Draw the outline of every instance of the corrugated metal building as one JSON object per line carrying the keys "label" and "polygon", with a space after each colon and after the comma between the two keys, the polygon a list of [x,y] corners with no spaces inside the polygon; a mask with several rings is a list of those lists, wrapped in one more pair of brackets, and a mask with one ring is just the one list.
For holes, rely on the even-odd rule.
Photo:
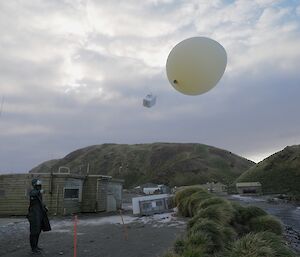
{"label": "corrugated metal building", "polygon": [[29,202],[28,196],[31,189],[31,180],[38,177],[42,182],[44,191],[43,200],[47,206],[51,215],[65,215],[74,213],[87,212],[114,211],[122,207],[122,194],[123,180],[114,179],[108,176],[94,175],[79,175],[68,173],[30,173],[28,174],[8,174],[0,175],[0,215],[26,215]]}
{"label": "corrugated metal building", "polygon": [[260,182],[238,182],[240,183],[236,183],[236,187],[239,194],[261,194],[262,192],[262,186]]}

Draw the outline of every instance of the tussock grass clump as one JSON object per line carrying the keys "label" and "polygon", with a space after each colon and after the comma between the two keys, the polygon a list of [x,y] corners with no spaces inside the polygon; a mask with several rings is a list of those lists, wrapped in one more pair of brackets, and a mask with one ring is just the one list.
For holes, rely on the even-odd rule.
{"label": "tussock grass clump", "polygon": [[240,236],[244,235],[250,231],[249,227],[246,225],[245,224],[242,217],[243,217],[242,214],[245,210],[245,207],[237,203],[232,203],[232,206],[234,210],[234,216],[231,222],[231,226],[234,227],[235,230],[238,234]]}
{"label": "tussock grass clump", "polygon": [[189,244],[185,250],[182,256],[185,257],[208,257],[212,255],[205,254],[205,253],[204,249],[200,246],[196,247],[194,246],[190,246]]}
{"label": "tussock grass clump", "polygon": [[204,209],[209,206],[212,205],[225,203],[229,203],[228,201],[222,198],[218,197],[211,197],[201,202],[199,206],[199,209]]}
{"label": "tussock grass clump", "polygon": [[196,192],[191,195],[189,200],[188,203],[188,211],[189,217],[192,217],[197,214],[198,211],[200,207],[201,203],[212,197],[210,194],[203,190],[199,190],[201,191]]}
{"label": "tussock grass clump", "polygon": [[208,219],[203,219],[197,223],[188,231],[188,235],[187,240],[188,244],[199,247],[201,246],[202,250],[206,253],[213,253],[222,250],[224,247],[223,236],[222,231],[219,225],[213,221]]}
{"label": "tussock grass clump", "polygon": [[194,249],[192,248],[197,248],[199,251],[201,248],[201,253],[205,253],[205,252],[209,251],[209,245],[212,245],[211,241],[204,233],[198,232],[200,233],[194,233],[189,235],[188,239],[187,239],[183,254],[184,255],[186,255],[187,250]]}
{"label": "tussock grass clump", "polygon": [[181,199],[178,205],[177,205],[179,213],[184,217],[191,217],[190,215],[189,208],[190,196],[188,196],[186,197]]}
{"label": "tussock grass clump", "polygon": [[250,233],[246,235],[240,239],[234,242],[230,250],[228,250],[222,255],[225,257],[297,257],[294,253],[285,246],[280,237],[270,232],[262,232],[258,233]]}
{"label": "tussock grass clump", "polygon": [[265,211],[258,207],[252,206],[244,207],[237,203],[233,203],[231,204],[234,210],[234,216],[231,222],[231,225],[235,228],[239,235],[244,235],[250,232],[251,231],[250,226],[250,220],[259,217],[266,216],[267,214]]}
{"label": "tussock grass clump", "polygon": [[234,229],[230,226],[224,226],[226,227],[221,227],[221,229],[223,240],[225,244],[226,245],[230,244],[239,237],[238,236],[238,235]]}
{"label": "tussock grass clump", "polygon": [[254,218],[267,215],[267,213],[265,211],[258,207],[254,206],[248,206],[247,208],[246,206],[242,212],[242,221],[246,223],[247,223],[253,218]]}
{"label": "tussock grass clump", "polygon": [[222,198],[215,196],[198,187],[189,187],[178,192],[175,197],[175,202],[181,215],[188,217],[192,217],[188,223],[187,234],[183,239],[179,239],[175,242],[174,251],[163,257],[210,257],[214,256],[231,257],[295,257],[294,253],[285,246],[282,240],[282,227],[280,222],[275,218],[269,215],[263,210],[257,207],[253,206],[244,207],[239,204],[231,202]]}
{"label": "tussock grass clump", "polygon": [[181,256],[171,251],[166,252],[163,256],[164,257],[179,257]]}
{"label": "tussock grass clump", "polygon": [[199,215],[195,215],[193,218],[188,221],[187,226],[187,230],[190,230],[196,223],[201,221],[201,217],[200,219]]}
{"label": "tussock grass clump", "polygon": [[244,207],[240,204],[235,202],[231,202],[232,206],[237,214],[238,214],[244,209],[246,208]]}
{"label": "tussock grass clump", "polygon": [[188,187],[190,188],[183,189],[176,193],[175,197],[175,201],[177,205],[179,211],[181,215],[187,217],[191,217],[195,214],[200,202],[206,199],[211,196],[206,191],[199,187]]}
{"label": "tussock grass clump", "polygon": [[174,244],[174,252],[177,254],[181,254],[179,255],[183,254],[184,251],[186,247],[186,241],[182,239],[177,239]]}
{"label": "tussock grass clump", "polygon": [[235,203],[232,204],[232,205],[235,211],[235,220],[237,223],[244,224],[248,224],[251,219],[254,218],[267,215],[267,213],[259,207],[253,206],[244,207],[239,204]]}
{"label": "tussock grass clump", "polygon": [[182,200],[183,199],[187,197],[192,195],[194,193],[200,190],[202,190],[201,188],[194,186],[193,186],[186,188],[182,189],[177,192],[176,193],[174,198],[175,202],[175,205],[178,205]]}
{"label": "tussock grass clump", "polygon": [[[231,221],[234,217],[234,209],[229,201],[224,200],[219,202],[221,203],[209,205],[205,208],[204,209],[199,207],[198,209],[198,213],[188,222],[187,228],[189,229],[193,227],[198,221],[204,218],[206,218],[210,219],[219,224],[226,225],[231,223]],[[204,201],[203,202],[203,203],[211,199],[213,198],[210,198]]]}
{"label": "tussock grass clump", "polygon": [[270,215],[264,215],[266,216],[262,216],[251,219],[250,224],[249,226],[251,231],[256,232],[268,231],[278,235],[282,235],[283,231],[282,225],[281,224],[279,220]]}
{"label": "tussock grass clump", "polygon": [[230,223],[234,216],[234,210],[232,206],[229,202],[223,202],[225,203],[213,204],[215,205],[210,205],[204,209],[200,209],[197,215],[195,215],[199,218],[207,218],[212,220],[217,223],[222,225],[226,225]]}

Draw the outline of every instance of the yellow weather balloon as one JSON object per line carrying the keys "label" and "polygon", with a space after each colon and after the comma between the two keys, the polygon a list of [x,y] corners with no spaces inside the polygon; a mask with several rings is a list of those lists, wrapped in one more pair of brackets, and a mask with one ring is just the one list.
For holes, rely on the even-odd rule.
{"label": "yellow weather balloon", "polygon": [[169,81],[174,88],[180,92],[187,95],[198,95],[207,92],[215,86],[221,78],[225,70],[227,62],[227,55],[223,46],[214,40],[204,37],[192,37],[184,40],[177,44],[171,51],[168,57],[166,65],[167,76]]}

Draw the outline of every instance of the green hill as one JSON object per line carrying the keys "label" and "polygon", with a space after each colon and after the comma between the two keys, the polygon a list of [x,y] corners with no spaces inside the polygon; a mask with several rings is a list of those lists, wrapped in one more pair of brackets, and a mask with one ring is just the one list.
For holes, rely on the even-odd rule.
{"label": "green hill", "polygon": [[295,145],[293,146],[289,146],[265,159],[252,167],[240,176],[237,180],[239,182],[244,182],[257,181],[261,182],[264,193],[278,193],[287,194],[295,196],[296,195],[300,196],[300,145]]}
{"label": "green hill", "polygon": [[62,159],[47,161],[32,169],[30,172],[57,172],[60,166],[66,166],[70,168],[71,173],[84,174],[89,170],[89,174],[100,174],[114,176],[112,177],[125,179],[125,187],[131,187],[146,182],[164,183],[173,186],[188,185],[200,183],[205,183],[209,181],[219,181],[227,184],[231,183],[241,174],[255,164],[251,161],[236,155],[228,151],[216,148],[211,146],[200,144],[157,143],[151,144],[139,144],[135,145],[115,144],[111,144],[95,145],[80,149],[70,153]]}

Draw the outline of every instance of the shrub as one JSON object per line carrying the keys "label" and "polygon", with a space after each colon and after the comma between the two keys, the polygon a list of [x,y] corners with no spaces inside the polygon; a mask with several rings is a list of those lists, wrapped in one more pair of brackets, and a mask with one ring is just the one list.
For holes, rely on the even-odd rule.
{"label": "shrub", "polygon": [[258,207],[254,206],[250,206],[244,207],[238,203],[232,202],[231,204],[235,211],[238,216],[239,216],[240,220],[237,221],[241,222],[244,220],[248,220],[254,217],[262,216],[267,214],[265,211]]}
{"label": "shrub", "polygon": [[234,216],[230,224],[232,225],[240,236],[248,233],[251,231],[250,227],[250,223],[251,219],[267,215],[267,213],[259,207],[253,206],[244,207],[237,203],[232,203],[232,206],[234,210]]}
{"label": "shrub", "polygon": [[230,223],[234,216],[234,210],[229,202],[225,202],[222,204],[217,204],[209,206],[204,209],[199,209],[198,213],[189,221],[187,226],[188,230],[192,228],[197,222],[202,220],[204,218],[210,219],[218,223],[219,224],[226,225]]}
{"label": "shrub", "polygon": [[250,233],[238,240],[234,242],[231,248],[225,252],[222,256],[227,257],[286,257],[295,257],[295,254],[285,246],[280,237],[270,232],[261,232],[256,234]]}
{"label": "shrub", "polygon": [[171,208],[175,208],[176,207],[175,202],[174,196],[173,196],[169,198],[168,203],[168,207]]}
{"label": "shrub", "polygon": [[196,192],[191,195],[189,200],[188,203],[188,209],[189,217],[193,217],[197,212],[202,202],[207,200],[208,199],[212,197],[211,195],[203,190]]}
{"label": "shrub", "polygon": [[[183,215],[192,217],[188,223],[187,235],[184,240],[180,239],[175,242],[173,255],[165,256],[166,257],[210,257],[214,256],[231,257],[295,257],[295,254],[285,246],[280,236],[282,233],[282,227],[280,222],[275,218],[269,215],[263,210],[257,207],[253,206],[244,207],[239,204],[230,202],[221,198],[213,196],[202,189],[193,187],[183,190],[177,199],[178,209]],[[238,236],[243,236],[239,240]]]}
{"label": "shrub", "polygon": [[234,212],[234,216],[233,221],[236,222],[240,223],[241,218],[241,214],[244,208],[244,207],[237,203],[233,202],[231,204],[233,208]]}
{"label": "shrub", "polygon": [[241,204],[234,202],[230,203],[232,204],[232,206],[236,212],[240,213],[245,207],[244,208]]}
{"label": "shrub", "polygon": [[277,219],[272,216],[268,215],[264,215],[266,216],[255,217],[257,218],[252,218],[250,222],[250,230],[254,232],[260,232],[267,231],[272,232],[278,235],[282,235],[283,231],[281,223]]}
{"label": "shrub", "polygon": [[239,236],[243,235],[250,232],[248,231],[250,231],[247,225],[244,224],[243,217],[242,213],[245,212],[245,207],[237,203],[234,203],[233,201],[232,206],[234,211],[232,212],[234,213],[233,218],[230,223],[231,226],[234,227]]}
{"label": "shrub", "polygon": [[201,246],[203,251],[207,253],[213,253],[219,251],[224,247],[222,231],[221,232],[220,226],[216,223],[208,219],[203,219],[197,223],[189,230],[187,240],[188,244],[199,247]]}
{"label": "shrub", "polygon": [[223,241],[224,241],[225,245],[230,244],[235,240],[237,239],[237,234],[234,229],[230,226],[224,226],[226,227],[222,227],[221,229]]}
{"label": "shrub", "polygon": [[163,256],[164,257],[181,257],[175,253],[171,251],[166,252]]}
{"label": "shrub", "polygon": [[181,215],[187,217],[191,217],[196,213],[196,209],[197,209],[200,202],[212,196],[202,189],[198,187],[192,187],[190,188],[184,189],[178,192],[179,195],[175,194],[175,200],[177,204],[178,210]]}
{"label": "shrub", "polygon": [[189,208],[190,195],[186,197],[181,199],[177,206],[178,207],[178,211],[180,214],[181,215],[185,217],[190,217]]}
{"label": "shrub", "polygon": [[182,200],[182,199],[187,197],[200,190],[202,190],[201,188],[197,187],[193,186],[195,187],[190,186],[192,187],[188,187],[180,190],[175,194],[174,201],[175,199],[175,204],[178,205]]}
{"label": "shrub", "polygon": [[189,220],[187,226],[187,230],[191,229],[197,222],[201,221],[201,219],[198,214],[196,215],[191,219]]}
{"label": "shrub", "polygon": [[207,250],[207,246],[212,244],[210,241],[210,240],[207,235],[204,232],[198,231],[197,232],[189,234],[189,235],[186,242],[185,250],[192,247],[196,247],[200,248],[201,246],[202,252],[208,251]]}
{"label": "shrub", "polygon": [[223,203],[228,203],[228,201],[222,198],[218,197],[211,197],[201,202],[200,206],[199,204],[199,209],[204,209],[209,206],[212,205]]}
{"label": "shrub", "polygon": [[209,255],[206,255],[204,250],[201,246],[199,247],[192,246],[188,246],[185,250],[183,254],[183,257],[209,257]]}
{"label": "shrub", "polygon": [[206,218],[210,219],[219,224],[226,225],[230,223],[234,216],[234,210],[232,206],[229,202],[226,202],[222,203],[211,205],[207,207],[204,209],[200,209],[197,215],[196,216],[200,218]]}
{"label": "shrub", "polygon": [[249,207],[245,207],[242,212],[242,223],[244,224],[249,223],[249,221],[253,218],[254,218],[267,215],[267,213],[265,211],[258,207],[254,206],[247,206]]}
{"label": "shrub", "polygon": [[181,253],[182,255],[186,247],[186,243],[185,241],[181,239],[177,239],[174,244],[174,252],[181,255]]}

